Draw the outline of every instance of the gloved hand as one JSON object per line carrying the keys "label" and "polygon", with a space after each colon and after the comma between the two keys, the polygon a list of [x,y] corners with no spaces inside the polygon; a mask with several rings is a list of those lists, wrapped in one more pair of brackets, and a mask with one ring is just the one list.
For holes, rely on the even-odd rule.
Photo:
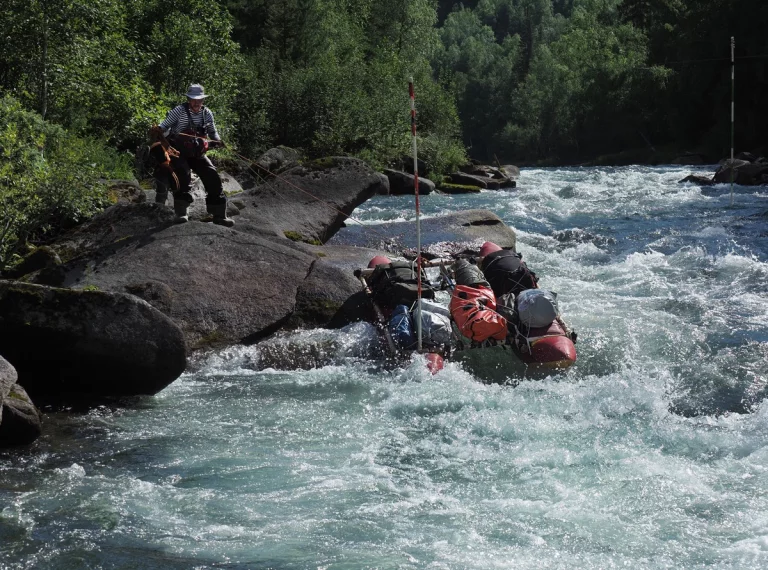
{"label": "gloved hand", "polygon": [[225,148],[226,146],[223,140],[209,140],[209,148]]}

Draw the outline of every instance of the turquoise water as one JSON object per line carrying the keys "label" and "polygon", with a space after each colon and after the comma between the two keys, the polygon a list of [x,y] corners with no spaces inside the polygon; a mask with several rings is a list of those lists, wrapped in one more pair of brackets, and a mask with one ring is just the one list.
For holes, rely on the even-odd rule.
{"label": "turquoise water", "polygon": [[[0,453],[0,568],[315,568],[480,569],[509,568],[768,568],[768,203],[768,190],[737,187],[732,208],[727,186],[708,191],[678,183],[688,168],[524,169],[517,191],[486,192],[472,197],[427,196],[422,201],[426,215],[478,207],[493,210],[518,231],[518,247],[545,287],[557,291],[566,320],[579,332],[579,362],[564,375],[507,386],[483,383],[454,362],[433,378],[418,361],[395,371],[382,370],[369,356],[375,335],[363,324],[340,331],[314,330],[280,337],[261,347],[236,347],[197,362],[193,370],[155,397],[138,399],[127,406],[45,415],[45,435],[29,450]],[[354,214],[365,222],[412,218],[412,199],[377,197]],[[275,370],[286,357],[307,370]]]}

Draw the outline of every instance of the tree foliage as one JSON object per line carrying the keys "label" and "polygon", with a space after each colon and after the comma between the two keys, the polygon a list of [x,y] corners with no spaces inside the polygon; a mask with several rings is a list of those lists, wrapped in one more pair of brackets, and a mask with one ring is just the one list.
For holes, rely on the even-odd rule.
{"label": "tree foliage", "polygon": [[108,202],[103,180],[107,178],[126,177],[130,172],[130,161],[128,156],[107,148],[97,141],[76,137],[58,126],[45,121],[39,114],[24,110],[21,104],[13,98],[6,96],[0,100],[0,210],[0,269],[10,263],[26,243],[46,238],[91,216]]}

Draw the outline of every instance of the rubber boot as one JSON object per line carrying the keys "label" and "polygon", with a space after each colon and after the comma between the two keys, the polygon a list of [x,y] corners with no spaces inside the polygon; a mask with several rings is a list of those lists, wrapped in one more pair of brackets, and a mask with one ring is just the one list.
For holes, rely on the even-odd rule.
{"label": "rubber boot", "polygon": [[235,225],[235,221],[233,219],[226,217],[226,209],[227,205],[226,202],[222,204],[207,205],[207,209],[209,214],[213,216],[212,222],[215,224],[224,226],[231,227]]}
{"label": "rubber boot", "polygon": [[167,190],[162,192],[157,190],[155,198],[155,203],[157,203],[165,205],[165,204],[167,200],[168,194]]}
{"label": "rubber boot", "polygon": [[188,213],[188,209],[191,203],[174,197],[174,209],[177,217],[174,223],[185,223],[189,221]]}

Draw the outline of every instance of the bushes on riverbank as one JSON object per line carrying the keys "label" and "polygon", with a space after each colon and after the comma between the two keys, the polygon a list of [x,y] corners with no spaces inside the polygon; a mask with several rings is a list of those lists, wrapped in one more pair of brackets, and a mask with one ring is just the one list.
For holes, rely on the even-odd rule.
{"label": "bushes on riverbank", "polygon": [[42,240],[91,216],[108,203],[104,179],[131,177],[132,160],[128,154],[118,152],[93,139],[74,136],[59,126],[44,121],[38,114],[24,110],[20,102],[12,97],[0,97],[0,212],[0,269],[12,263],[21,254],[26,243]]}

